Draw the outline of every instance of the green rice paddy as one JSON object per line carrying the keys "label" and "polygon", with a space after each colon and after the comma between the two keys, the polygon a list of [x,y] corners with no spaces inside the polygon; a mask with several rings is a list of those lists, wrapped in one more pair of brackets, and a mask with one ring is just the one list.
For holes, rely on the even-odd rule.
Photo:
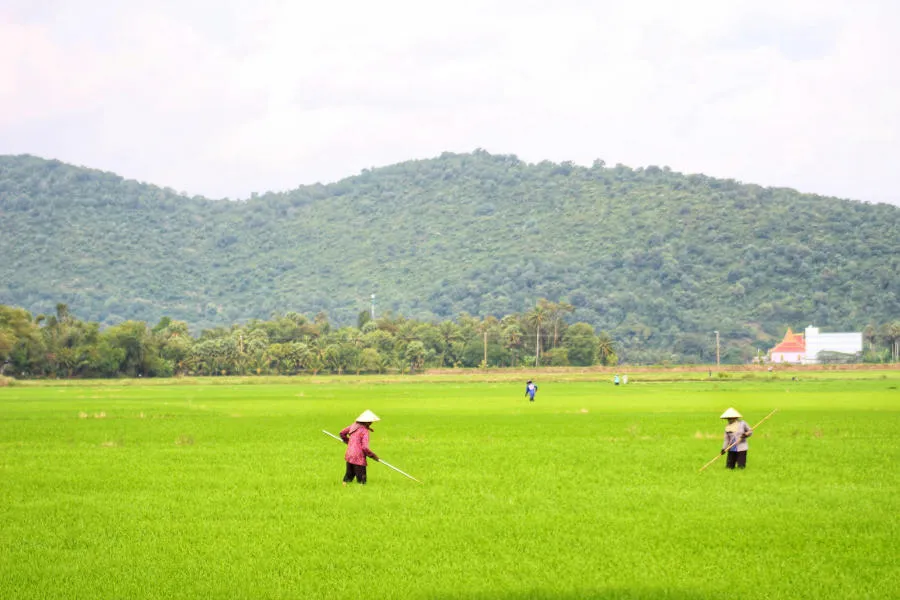
{"label": "green rice paddy", "polygon": [[[185,386],[133,381],[75,385],[19,385],[0,389],[0,599],[85,598],[677,598],[897,598],[900,587],[899,488],[900,372],[875,371],[802,375],[674,381],[650,373],[632,375],[628,385],[616,387],[598,375],[539,377],[537,402],[528,403],[522,377],[298,378],[250,386],[245,380],[195,380]],[[344,446],[321,432],[338,432],[367,407],[382,417],[370,438],[374,452],[422,481],[421,485],[370,460],[368,485],[341,486]],[[752,425],[777,408],[751,439],[746,471],[726,471],[723,457],[702,473],[698,472],[721,448],[723,423],[717,417],[731,405]]]}

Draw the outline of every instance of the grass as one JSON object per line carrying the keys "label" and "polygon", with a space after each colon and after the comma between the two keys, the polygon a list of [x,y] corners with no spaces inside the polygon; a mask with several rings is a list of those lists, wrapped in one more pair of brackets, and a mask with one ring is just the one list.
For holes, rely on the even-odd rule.
{"label": "grass", "polygon": [[[524,399],[524,381],[493,377],[298,379],[256,385],[224,379],[171,386],[134,381],[75,385],[16,385],[0,389],[0,597],[5,598],[426,598],[893,598],[899,588],[897,429],[900,425],[900,373],[879,371],[756,377],[656,383],[649,374],[634,374],[626,387],[564,374],[542,377],[536,403]],[[370,461],[368,486],[342,487],[343,446],[320,431],[336,433],[367,407],[382,416],[372,435],[372,448],[388,461],[423,481],[422,486]],[[723,458],[701,474],[697,470],[719,452],[722,428],[718,415],[729,406],[736,406],[752,425],[776,407],[780,410],[751,437],[747,471],[726,472]]]}

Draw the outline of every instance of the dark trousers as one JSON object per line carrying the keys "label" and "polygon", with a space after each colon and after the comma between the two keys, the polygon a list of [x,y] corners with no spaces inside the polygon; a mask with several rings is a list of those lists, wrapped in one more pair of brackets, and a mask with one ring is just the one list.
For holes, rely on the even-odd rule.
{"label": "dark trousers", "polygon": [[346,465],[346,471],[343,480],[344,483],[351,483],[355,477],[360,484],[366,484],[367,476],[367,467],[364,465],[358,465],[347,462]]}
{"label": "dark trousers", "polygon": [[726,468],[733,469],[737,466],[737,467],[742,469],[746,467],[747,451],[737,451],[735,452],[731,451],[727,452],[727,459]]}

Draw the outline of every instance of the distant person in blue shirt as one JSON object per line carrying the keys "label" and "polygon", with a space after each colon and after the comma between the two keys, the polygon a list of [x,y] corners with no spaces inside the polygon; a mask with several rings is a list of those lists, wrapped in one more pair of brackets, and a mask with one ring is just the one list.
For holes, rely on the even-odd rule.
{"label": "distant person in blue shirt", "polygon": [[618,374],[616,374],[614,378],[614,385],[619,385],[620,383],[620,379]]}
{"label": "distant person in blue shirt", "polygon": [[526,386],[526,395],[530,397],[530,401],[533,402],[538,388],[530,379]]}

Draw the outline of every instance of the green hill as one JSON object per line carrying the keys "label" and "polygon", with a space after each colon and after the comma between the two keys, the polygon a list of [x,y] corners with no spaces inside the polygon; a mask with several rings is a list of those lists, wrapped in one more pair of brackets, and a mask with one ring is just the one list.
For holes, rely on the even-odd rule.
{"label": "green hill", "polygon": [[584,321],[611,332],[628,360],[708,359],[713,330],[720,330],[727,351],[746,357],[770,346],[787,326],[859,331],[869,323],[883,323],[900,314],[900,208],[811,195],[649,167],[528,163],[507,155],[492,155],[480,150],[369,170],[331,185],[313,185],[236,202],[189,197],[106,173],[27,156],[0,156],[0,303],[45,313],[62,301],[80,318],[110,324],[129,318],[154,322],[166,314],[200,328],[270,317],[274,312],[327,313],[333,322],[351,325],[375,292],[378,308],[421,319],[451,319],[462,313],[501,316],[530,309],[539,298],[569,301],[576,309],[569,321]]}

